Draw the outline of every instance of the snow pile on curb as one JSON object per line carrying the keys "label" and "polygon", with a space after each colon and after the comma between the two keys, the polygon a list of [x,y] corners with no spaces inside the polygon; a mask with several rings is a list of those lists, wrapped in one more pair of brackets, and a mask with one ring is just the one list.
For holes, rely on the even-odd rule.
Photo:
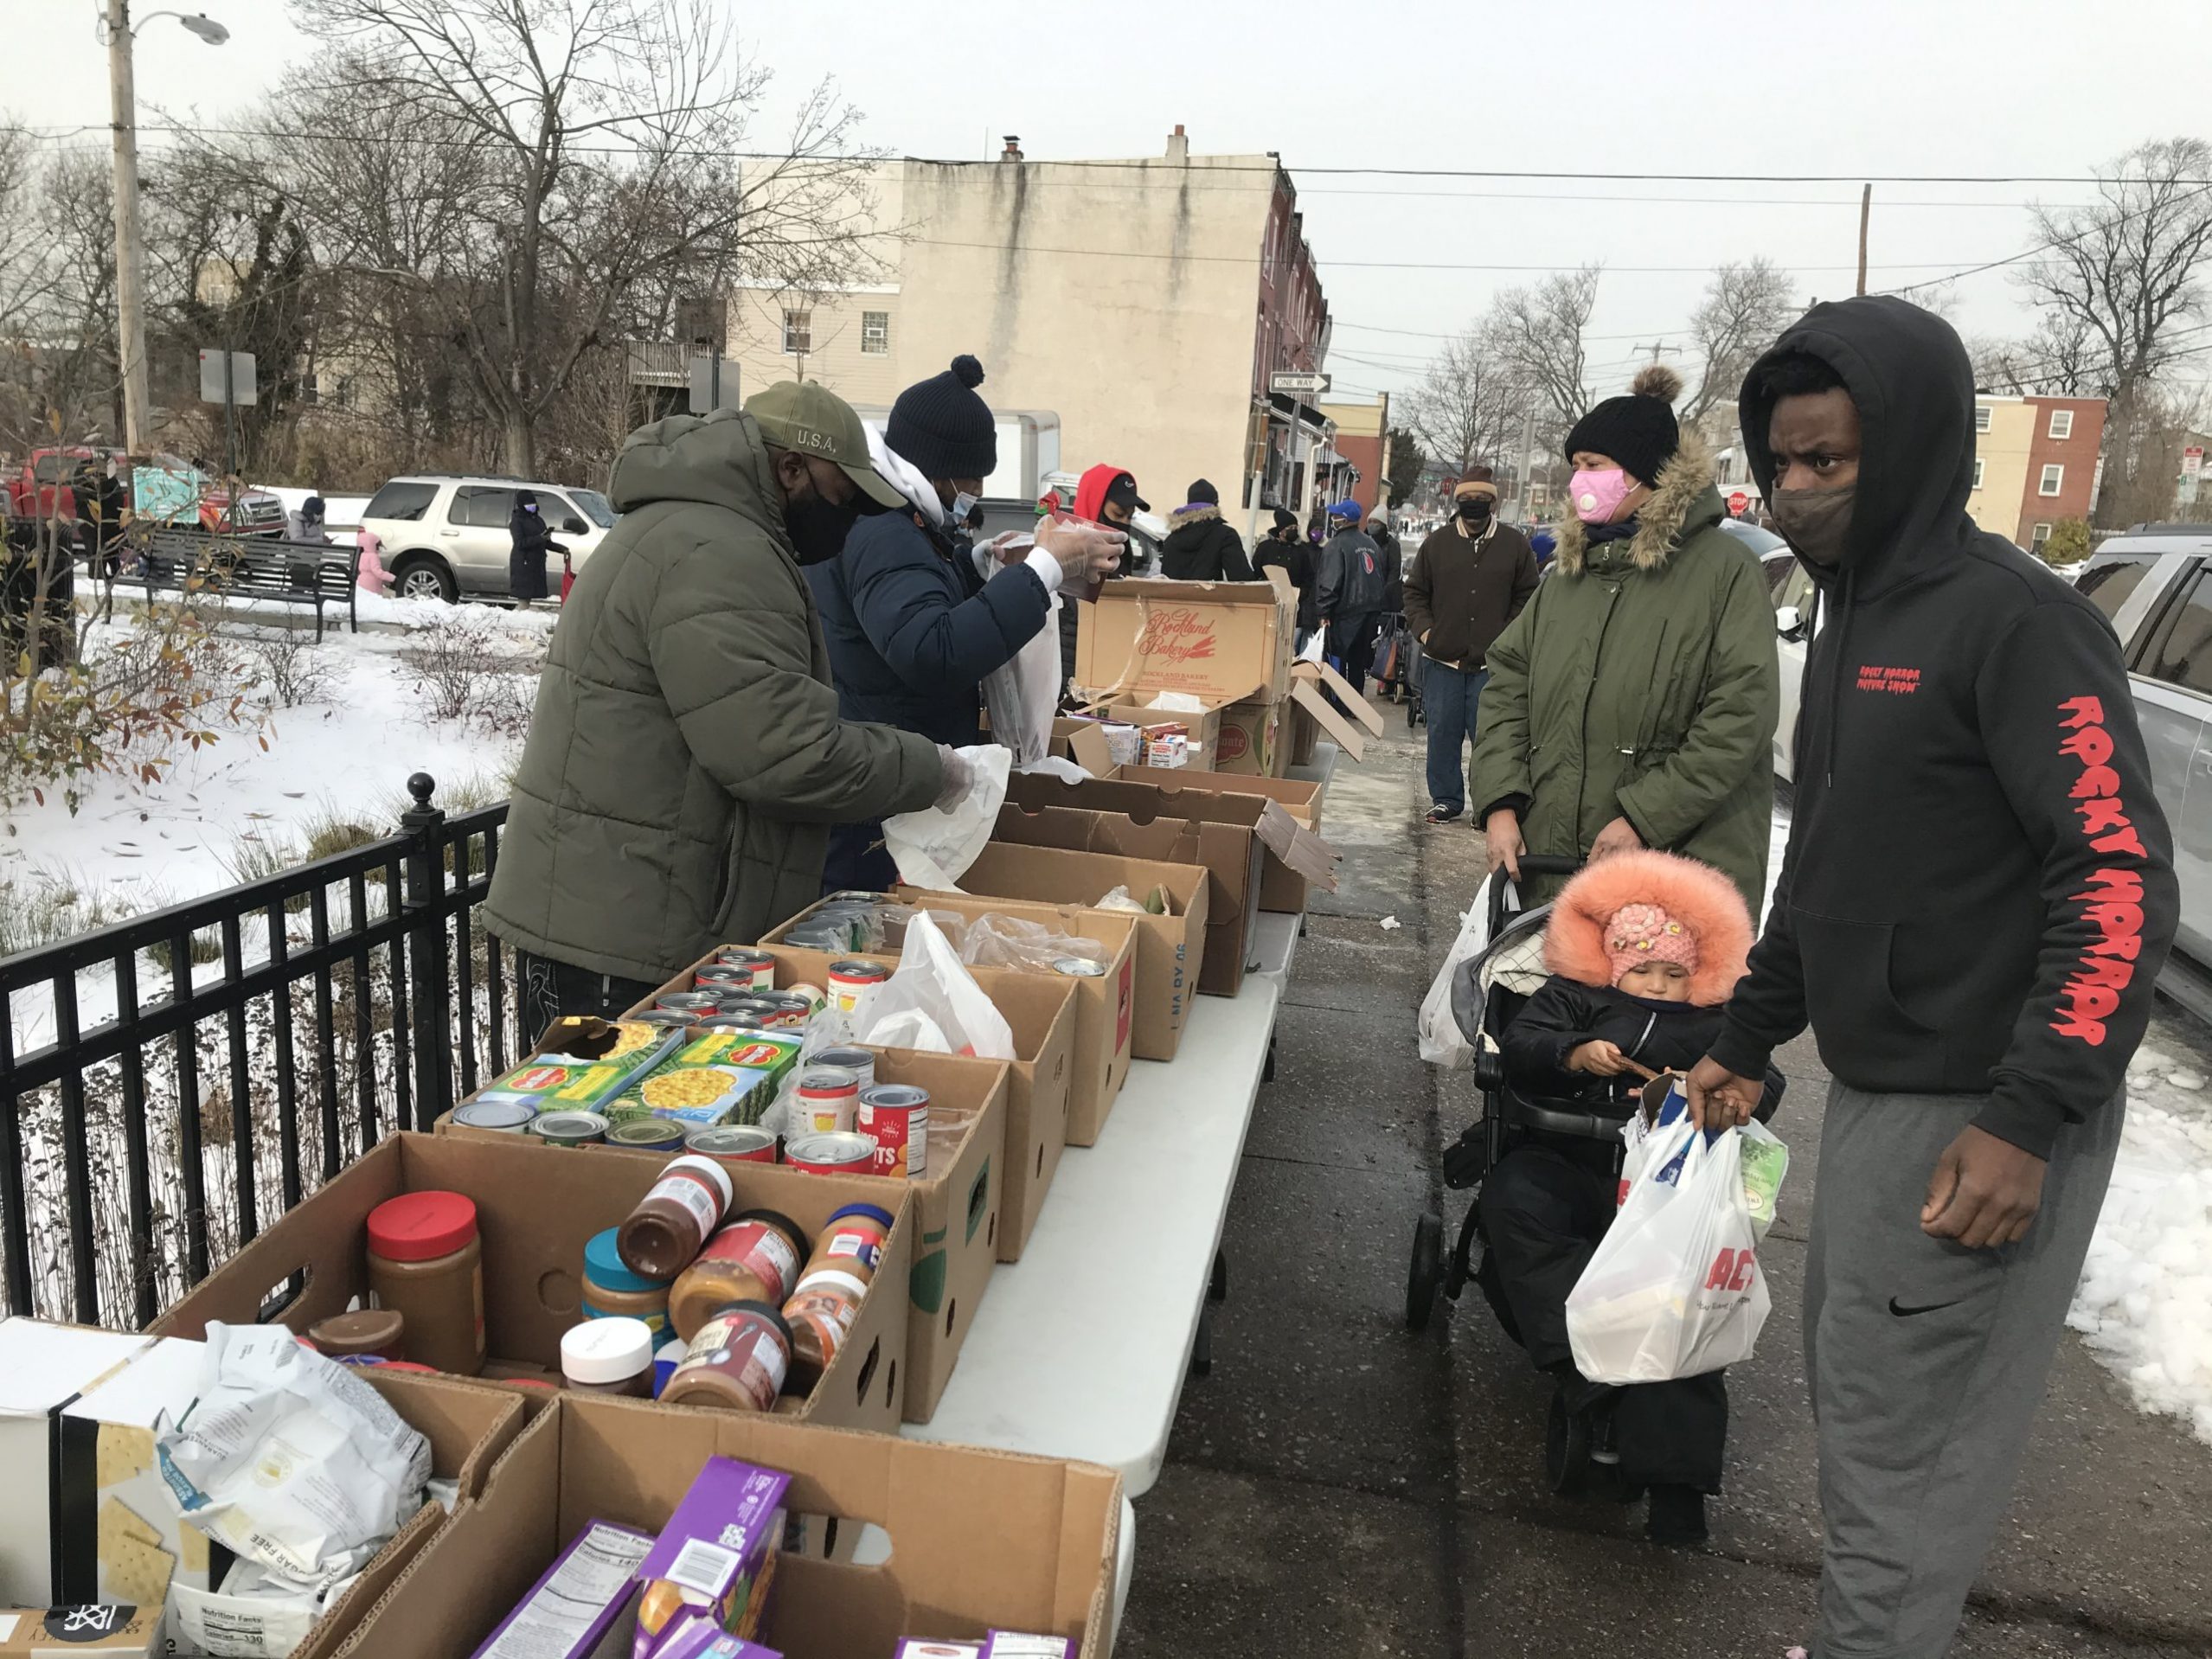
{"label": "snow pile on curb", "polygon": [[[2128,1117],[2111,1185],[2068,1321],[2125,1384],[2139,1406],[2184,1419],[2200,1439],[2212,1444],[2212,1104],[2199,1060],[2174,1055],[2148,1041],[2130,1066]],[[2162,1018],[2153,1025],[2153,1038],[2189,1041]]]}

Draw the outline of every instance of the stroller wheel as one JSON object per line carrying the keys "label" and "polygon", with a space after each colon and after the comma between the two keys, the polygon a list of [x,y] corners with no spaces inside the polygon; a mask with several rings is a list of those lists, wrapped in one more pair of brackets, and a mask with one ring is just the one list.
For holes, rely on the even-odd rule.
{"label": "stroller wheel", "polygon": [[1413,729],[1420,723],[1421,706],[1418,693],[1408,699],[1407,704],[1407,723],[1408,730]]}
{"label": "stroller wheel", "polygon": [[1408,1329],[1418,1332],[1427,1328],[1445,1274],[1441,1216],[1431,1211],[1417,1219],[1407,1283],[1406,1319]]}
{"label": "stroller wheel", "polygon": [[1570,1410],[1562,1393],[1554,1392],[1548,1417],[1545,1449],[1547,1481],[1553,1491],[1562,1497],[1581,1497],[1589,1490],[1592,1476],[1590,1425],[1587,1416]]}

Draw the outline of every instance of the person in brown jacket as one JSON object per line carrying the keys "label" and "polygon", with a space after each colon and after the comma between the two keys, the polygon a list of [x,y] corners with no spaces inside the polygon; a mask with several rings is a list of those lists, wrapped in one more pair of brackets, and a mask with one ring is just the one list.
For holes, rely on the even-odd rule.
{"label": "person in brown jacket", "polygon": [[1422,648],[1420,696],[1428,731],[1427,765],[1432,806],[1426,818],[1433,824],[1452,822],[1465,810],[1465,749],[1476,733],[1478,701],[1488,678],[1484,657],[1496,638],[1519,613],[1536,588],[1539,570],[1527,538],[1496,516],[1497,488],[1489,465],[1471,465],[1454,490],[1455,516],[1424,540],[1405,578],[1405,625]]}

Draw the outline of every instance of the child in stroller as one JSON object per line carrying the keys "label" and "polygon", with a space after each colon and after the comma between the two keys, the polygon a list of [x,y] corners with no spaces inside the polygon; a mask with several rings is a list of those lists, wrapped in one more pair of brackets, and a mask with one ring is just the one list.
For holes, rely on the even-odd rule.
{"label": "child in stroller", "polygon": [[[1709,868],[1665,853],[1638,850],[1585,868],[1558,895],[1545,927],[1544,954],[1551,976],[1505,1027],[1499,1042],[1509,1089],[1613,1125],[1625,1122],[1653,1079],[1691,1067],[1719,1034],[1724,1002],[1743,972],[1753,935],[1749,915],[1732,881]],[[1576,1372],[1568,1337],[1565,1302],[1617,1211],[1620,1143],[1530,1126],[1516,1132],[1484,1182],[1479,1200],[1485,1291],[1536,1367],[1556,1380],[1553,1412],[1561,1486],[1609,1481],[1624,1500],[1649,1492],[1648,1536],[1661,1544],[1690,1545],[1705,1539],[1704,1497],[1719,1491],[1728,1412],[1721,1373],[1622,1388],[1591,1383]],[[1779,1098],[1779,1074],[1773,1074],[1762,1117]]]}

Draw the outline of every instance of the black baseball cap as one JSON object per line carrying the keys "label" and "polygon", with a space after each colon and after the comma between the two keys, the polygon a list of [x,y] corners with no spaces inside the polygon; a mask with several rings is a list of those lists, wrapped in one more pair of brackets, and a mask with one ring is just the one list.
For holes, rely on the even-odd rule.
{"label": "black baseball cap", "polygon": [[1139,496],[1135,481],[1131,474],[1124,472],[1118,475],[1109,484],[1105,491],[1104,502],[1135,511],[1149,511],[1149,503]]}
{"label": "black baseball cap", "polygon": [[742,405],[770,445],[824,458],[839,467],[869,498],[881,507],[896,509],[908,505],[904,496],[873,469],[865,426],[851,406],[821,383],[785,381],[767,387]]}

